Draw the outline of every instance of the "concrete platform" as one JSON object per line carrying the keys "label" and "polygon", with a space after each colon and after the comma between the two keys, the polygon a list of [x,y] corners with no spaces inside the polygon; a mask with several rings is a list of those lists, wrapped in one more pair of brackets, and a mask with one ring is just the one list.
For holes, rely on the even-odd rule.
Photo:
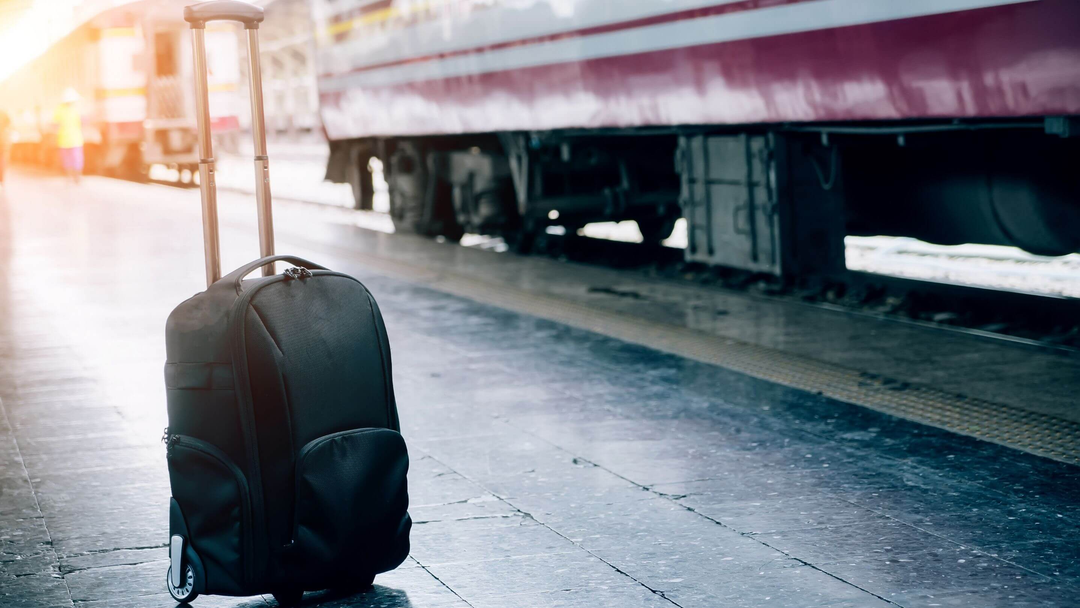
{"label": "concrete platform", "polygon": [[[412,452],[413,554],[403,568],[379,577],[373,591],[350,597],[308,594],[307,605],[412,607],[481,606],[1073,606],[1080,591],[1080,468],[923,425],[636,344],[434,290],[451,274],[478,273],[493,282],[596,309],[753,341],[897,378],[917,367],[924,383],[956,392],[975,391],[1062,418],[1075,416],[1069,392],[1049,384],[1075,385],[1073,361],[959,336],[940,334],[834,313],[703,292],[603,269],[573,268],[549,260],[509,257],[357,229],[316,207],[283,203],[277,207],[278,247],[359,276],[379,299],[390,332],[403,430]],[[163,320],[174,305],[203,287],[198,192],[89,178],[77,189],[56,178],[15,174],[0,203],[0,606],[173,606],[164,588],[168,485],[161,434],[165,425]],[[255,257],[254,208],[247,198],[223,193],[223,255],[228,268]],[[988,374],[963,380],[985,352],[1006,368],[1022,358],[1047,384],[1029,388]],[[194,606],[266,606],[272,598],[207,598]],[[643,291],[642,299],[610,295],[631,289]],[[948,374],[953,358],[972,361]]]}
{"label": "concrete platform", "polygon": [[[562,262],[538,257],[526,257],[436,243],[427,239],[381,237],[354,230],[361,227],[380,232],[392,232],[392,224],[385,215],[288,202],[283,204],[305,215],[304,221],[277,226],[279,233],[288,233],[294,243],[321,252],[346,250],[364,258],[370,267],[384,260],[397,261],[396,273],[412,270],[410,279],[429,283],[450,274],[479,279],[495,285],[706,334],[736,340],[906,382],[928,386],[1080,423],[1080,405],[1075,397],[1080,387],[1080,358],[1021,347],[958,332],[937,331],[899,322],[888,322],[851,312],[827,311],[815,307],[648,276],[643,273]],[[282,170],[292,181],[277,187],[278,196],[341,204],[341,200],[322,193],[323,188],[340,190],[344,185],[312,184],[318,166],[286,160]],[[232,158],[230,187],[252,189],[247,162]],[[243,225],[251,214],[240,205],[222,210],[236,226]],[[313,213],[325,226],[311,226]]]}

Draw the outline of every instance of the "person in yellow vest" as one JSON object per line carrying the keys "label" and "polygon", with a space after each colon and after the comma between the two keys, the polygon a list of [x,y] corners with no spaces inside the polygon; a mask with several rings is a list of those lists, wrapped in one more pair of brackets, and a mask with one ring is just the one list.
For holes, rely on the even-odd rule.
{"label": "person in yellow vest", "polygon": [[67,88],[61,98],[61,105],[56,109],[53,119],[57,126],[57,144],[60,153],[61,163],[66,174],[70,176],[74,182],[78,183],[84,167],[83,138],[80,113],[78,105],[80,98],[79,94],[72,88]]}

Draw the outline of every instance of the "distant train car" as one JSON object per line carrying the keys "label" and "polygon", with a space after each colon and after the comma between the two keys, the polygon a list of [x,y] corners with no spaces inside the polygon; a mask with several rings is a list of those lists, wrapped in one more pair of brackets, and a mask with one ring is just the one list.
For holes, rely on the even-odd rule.
{"label": "distant train car", "polygon": [[[104,12],[77,28],[0,85],[0,106],[13,118],[13,155],[17,159],[50,163],[55,157],[55,128],[51,120],[63,92],[70,87],[79,92],[88,170],[136,177],[154,163],[190,170],[198,167],[189,30],[181,15],[188,0],[142,0]],[[239,72],[238,33],[231,25],[215,26],[206,31],[210,76],[211,109],[217,134],[238,129],[238,90]]]}
{"label": "distant train car", "polygon": [[975,242],[1012,245],[1052,256],[1080,249],[1080,180],[1075,180],[1080,107],[1080,1],[1060,0],[313,0],[321,115],[333,149],[327,177],[353,183],[359,206],[370,206],[371,190],[365,166],[372,154],[385,161],[394,219],[401,229],[454,236],[466,231],[501,232],[520,246],[554,223],[571,233],[589,221],[636,219],[646,242],[664,239],[680,214],[688,220],[687,259],[783,275],[842,272],[844,234],[903,234],[941,243]]}

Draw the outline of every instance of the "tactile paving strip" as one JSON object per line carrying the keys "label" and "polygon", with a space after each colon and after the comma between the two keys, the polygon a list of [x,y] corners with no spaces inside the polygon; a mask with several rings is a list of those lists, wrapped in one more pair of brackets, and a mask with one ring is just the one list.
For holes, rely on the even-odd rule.
{"label": "tactile paving strip", "polygon": [[379,271],[413,280],[441,291],[517,312],[527,314],[746,374],[764,380],[814,393],[888,414],[1073,464],[1080,464],[1080,423],[1001,404],[898,381],[769,348],[615,312],[598,310],[563,299],[484,281],[454,273],[437,272],[409,263],[365,255],[364,263]]}

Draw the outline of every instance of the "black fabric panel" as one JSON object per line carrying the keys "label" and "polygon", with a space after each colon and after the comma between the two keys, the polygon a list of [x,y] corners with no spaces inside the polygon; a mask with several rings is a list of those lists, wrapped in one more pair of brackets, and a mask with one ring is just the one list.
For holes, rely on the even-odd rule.
{"label": "black fabric panel", "polygon": [[[282,354],[281,370],[291,414],[291,424],[294,445],[302,445],[316,438],[347,429],[390,426],[388,411],[389,397],[382,339],[373,320],[372,304],[366,289],[350,278],[330,275],[318,275],[312,278],[274,283],[263,288],[252,297],[251,306],[257,313],[272,340]],[[277,370],[265,370],[249,364],[252,386],[275,379]],[[250,358],[254,344],[247,345]]]}
{"label": "black fabric panel", "polygon": [[280,372],[283,366],[283,355],[272,339],[256,311],[249,309],[245,319],[245,340],[247,344],[248,367],[251,380],[251,392],[259,446],[260,468],[263,484],[266,522],[270,551],[278,551],[290,539],[293,497],[294,454],[299,447],[293,447],[291,424],[285,384]]}
{"label": "black fabric panel", "polygon": [[169,389],[166,392],[170,433],[190,436],[206,441],[224,451],[234,462],[245,463],[249,460],[243,437],[235,391],[226,390]]}
{"label": "black fabric panel", "polygon": [[233,372],[232,365],[227,363],[216,363],[210,362],[202,363],[175,362],[177,363],[165,363],[165,380],[167,389],[194,389],[217,390],[231,390],[233,386]]}
{"label": "black fabric panel", "polygon": [[287,556],[290,576],[304,588],[315,589],[354,577],[359,573],[377,574],[396,567],[408,554],[411,521],[408,514],[407,475],[409,463],[405,443],[399,433],[385,429],[357,429],[318,439],[304,447],[297,462],[296,477],[296,519],[293,536],[295,542]]}
{"label": "black fabric panel", "polygon": [[234,292],[216,284],[204,292],[201,292],[177,306],[166,321],[166,349],[168,362],[231,362],[231,353],[228,341],[228,315],[237,296]]}
{"label": "black fabric panel", "polygon": [[232,355],[230,346],[229,315],[237,296],[235,292],[217,284],[183,302],[174,309],[166,322],[165,333],[167,358],[164,372],[166,381],[169,428],[172,433],[188,435],[204,440],[223,450],[237,463],[247,463],[246,450],[232,376]]}

